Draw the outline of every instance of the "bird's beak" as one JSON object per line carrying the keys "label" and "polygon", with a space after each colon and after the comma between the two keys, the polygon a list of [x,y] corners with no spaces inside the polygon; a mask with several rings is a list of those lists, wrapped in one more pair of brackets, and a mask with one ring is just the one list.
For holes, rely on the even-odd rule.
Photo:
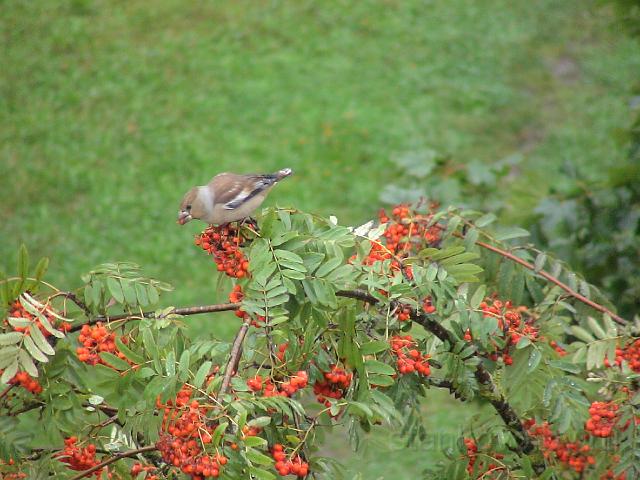
{"label": "bird's beak", "polygon": [[177,222],[178,224],[183,225],[193,219],[189,212],[183,210],[179,212]]}

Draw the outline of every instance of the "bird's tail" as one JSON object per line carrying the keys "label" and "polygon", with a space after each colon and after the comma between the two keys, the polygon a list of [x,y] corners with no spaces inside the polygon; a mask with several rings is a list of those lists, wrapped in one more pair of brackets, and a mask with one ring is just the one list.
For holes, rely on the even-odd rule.
{"label": "bird's tail", "polygon": [[284,168],[273,174],[274,178],[275,176],[276,181],[279,181],[291,175],[293,172],[291,168]]}

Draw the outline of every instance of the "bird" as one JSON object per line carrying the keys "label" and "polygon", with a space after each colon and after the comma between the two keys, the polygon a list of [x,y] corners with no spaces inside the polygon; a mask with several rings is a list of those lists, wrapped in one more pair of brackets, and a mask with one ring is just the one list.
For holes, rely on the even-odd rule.
{"label": "bird", "polygon": [[213,177],[208,184],[191,188],[183,197],[178,215],[177,223],[183,225],[195,218],[212,225],[224,225],[249,218],[252,212],[260,206],[273,186],[294,172],[289,168],[284,168],[276,172],[269,174],[247,174],[221,173]]}

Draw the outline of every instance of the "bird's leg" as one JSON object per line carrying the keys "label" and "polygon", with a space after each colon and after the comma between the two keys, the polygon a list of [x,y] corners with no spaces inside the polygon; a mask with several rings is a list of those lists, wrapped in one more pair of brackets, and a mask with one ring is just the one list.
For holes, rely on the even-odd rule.
{"label": "bird's leg", "polygon": [[241,223],[246,224],[251,228],[257,233],[259,233],[259,227],[257,222],[255,218],[251,217],[246,217]]}

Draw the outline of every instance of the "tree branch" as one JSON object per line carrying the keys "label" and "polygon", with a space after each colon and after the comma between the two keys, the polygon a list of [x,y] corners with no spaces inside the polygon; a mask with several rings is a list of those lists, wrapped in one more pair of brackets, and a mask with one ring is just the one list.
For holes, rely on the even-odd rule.
{"label": "tree branch", "polygon": [[[175,314],[185,316],[208,313],[220,312],[237,310],[242,305],[239,303],[224,303],[222,304],[216,304],[200,306],[178,308],[174,308],[165,315]],[[153,318],[155,317],[156,313],[155,311],[149,311],[136,314],[121,314],[110,316],[101,316],[95,317],[84,323],[73,326],[70,330],[70,332],[74,332],[80,330],[83,325],[92,325],[98,322],[104,322],[130,319]]]}
{"label": "tree branch", "polygon": [[233,344],[230,354],[229,360],[226,367],[221,387],[218,393],[218,398],[220,398],[228,389],[233,373],[237,370],[241,355],[242,345],[250,324],[251,320],[248,316],[244,321],[235,338]]}
{"label": "tree branch", "polygon": [[[491,374],[486,370],[482,364],[478,364],[474,374],[476,379],[487,391],[486,396],[489,401],[516,438],[518,446],[517,449],[520,454],[527,454],[533,450],[533,445],[530,438],[517,414],[509,404],[499,392],[492,380]],[[424,327],[442,341],[447,343],[452,346],[456,343],[456,339],[451,334],[451,333],[440,324],[425,314],[416,311],[412,311],[411,316],[412,320]],[[378,299],[365,292],[359,290],[337,291],[336,296],[357,299],[372,304],[378,304]]]}
{"label": "tree branch", "polygon": [[147,446],[125,452],[120,453],[110,458],[71,478],[70,480],[79,480],[86,477],[95,472],[115,462],[124,458],[132,457],[140,454],[157,450],[157,448],[154,444],[150,446]]}
{"label": "tree branch", "polygon": [[543,270],[536,271],[535,266],[505,250],[481,241],[475,241],[476,245],[502,256],[536,273],[550,282],[556,285],[566,292],[572,297],[581,302],[600,312],[608,315],[620,325],[625,325],[629,322],[604,306],[587,298],[574,290],[554,276]]}

